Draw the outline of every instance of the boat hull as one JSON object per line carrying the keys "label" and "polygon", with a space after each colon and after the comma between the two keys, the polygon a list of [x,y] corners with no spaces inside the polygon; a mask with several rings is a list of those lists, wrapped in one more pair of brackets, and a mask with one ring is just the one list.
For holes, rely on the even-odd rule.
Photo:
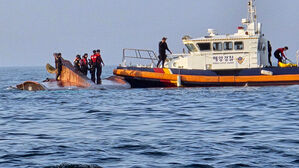
{"label": "boat hull", "polygon": [[[119,67],[113,71],[115,75],[124,77],[126,81],[130,84],[132,88],[138,88],[161,87],[175,87],[179,86],[186,87],[212,87],[235,86],[264,86],[287,85],[295,85],[299,84],[299,68],[295,67],[285,68],[274,67],[270,68],[255,68],[251,69],[229,70],[219,70],[215,71],[211,70],[192,70],[184,69],[152,68],[124,67]],[[267,71],[266,75],[262,74]]]}

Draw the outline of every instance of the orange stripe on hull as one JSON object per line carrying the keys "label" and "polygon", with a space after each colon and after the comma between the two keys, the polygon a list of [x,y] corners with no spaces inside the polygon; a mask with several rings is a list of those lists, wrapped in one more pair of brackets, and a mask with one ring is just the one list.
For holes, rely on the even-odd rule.
{"label": "orange stripe on hull", "polygon": [[235,76],[219,76],[218,82],[227,83],[231,83],[235,81]]}
{"label": "orange stripe on hull", "polygon": [[130,70],[120,69],[116,69],[115,71],[114,69],[114,74],[119,76],[123,76],[143,78],[159,79],[162,80],[170,80],[175,81],[176,79],[176,75],[162,73],[152,72],[138,71]]}
{"label": "orange stripe on hull", "polygon": [[[180,75],[181,77],[182,82],[186,82],[205,83],[238,83],[259,82],[288,82],[299,81],[299,75],[295,74],[293,75],[278,75],[268,76],[264,75],[252,76],[207,76],[185,75]],[[177,80],[177,74],[169,74],[152,72],[138,71],[132,70],[118,69],[114,69],[114,74],[119,76],[130,77],[144,78],[151,79],[157,79],[165,81],[167,80],[171,82],[171,83],[175,83]]]}
{"label": "orange stripe on hull", "polygon": [[235,78],[235,82],[241,82],[239,83],[250,82],[269,82],[286,81],[299,81],[299,74],[297,75],[279,75],[267,76],[263,75],[257,76],[236,76]]}

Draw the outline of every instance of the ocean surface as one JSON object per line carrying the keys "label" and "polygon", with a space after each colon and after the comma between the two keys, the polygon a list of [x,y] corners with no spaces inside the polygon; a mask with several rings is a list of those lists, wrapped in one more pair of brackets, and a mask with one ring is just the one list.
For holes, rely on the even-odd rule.
{"label": "ocean surface", "polygon": [[[299,168],[299,86],[267,87],[233,87],[161,89],[111,89],[101,90],[73,89],[33,92],[16,90],[10,87],[28,80],[41,81],[52,75],[46,72],[45,67],[0,67],[0,168],[98,168],[241,168]],[[105,67],[103,76],[107,77],[112,75],[113,66]]]}

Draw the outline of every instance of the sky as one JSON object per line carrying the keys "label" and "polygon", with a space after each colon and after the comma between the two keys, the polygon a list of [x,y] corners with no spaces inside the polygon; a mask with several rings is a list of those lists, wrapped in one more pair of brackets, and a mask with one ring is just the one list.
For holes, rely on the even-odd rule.
{"label": "sky", "polygon": [[[43,66],[47,63],[53,64],[53,52],[61,52],[64,58],[71,60],[78,54],[82,54],[86,52],[90,54],[93,49],[101,49],[103,59],[107,65],[118,65],[122,61],[122,48],[130,48],[151,49],[157,52],[159,42],[163,36],[168,37],[168,46],[175,53],[181,53],[184,47],[181,40],[184,35],[189,35],[192,37],[199,37],[207,35],[207,29],[211,28],[216,29],[218,33],[222,34],[235,33],[238,26],[241,26],[241,19],[247,17],[247,0],[0,0],[0,67],[5,66]],[[290,50],[287,53],[291,59],[296,60],[296,51],[299,50],[299,11],[299,0],[257,0],[257,5],[258,19],[263,25],[263,32],[266,38],[271,41],[274,49],[288,45]]]}

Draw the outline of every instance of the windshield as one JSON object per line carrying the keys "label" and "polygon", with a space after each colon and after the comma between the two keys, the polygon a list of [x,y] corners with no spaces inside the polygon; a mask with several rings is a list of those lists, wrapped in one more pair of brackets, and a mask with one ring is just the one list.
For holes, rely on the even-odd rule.
{"label": "windshield", "polygon": [[190,52],[197,52],[197,48],[192,44],[185,44],[187,48],[189,51]]}

